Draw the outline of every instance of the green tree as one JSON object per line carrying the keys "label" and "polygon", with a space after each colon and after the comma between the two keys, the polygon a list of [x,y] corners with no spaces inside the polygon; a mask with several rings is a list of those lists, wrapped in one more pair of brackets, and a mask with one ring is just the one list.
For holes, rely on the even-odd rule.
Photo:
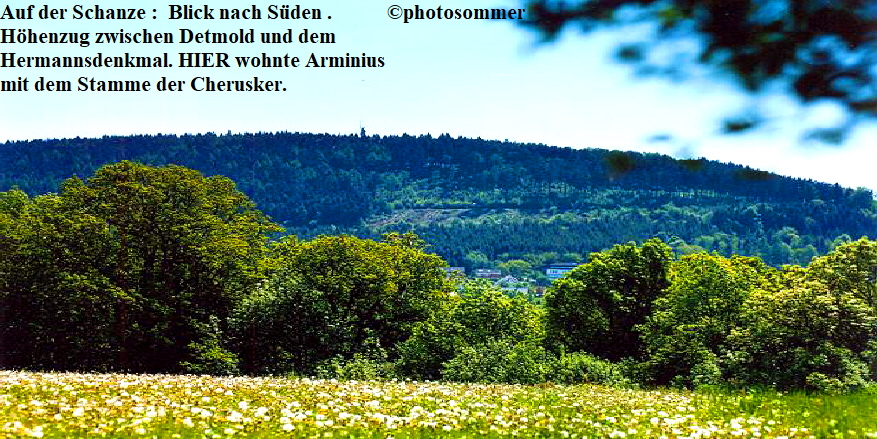
{"label": "green tree", "polygon": [[773,289],[777,278],[776,270],[767,266],[757,258],[735,256],[730,258],[714,255],[696,254],[683,257],[672,265],[669,278],[670,282],[666,295],[655,301],[653,312],[641,327],[647,355],[644,366],[651,380],[659,384],[693,385],[713,383],[722,377],[720,359],[727,351],[727,338],[729,333],[740,325],[741,311],[751,292],[756,289]]}
{"label": "green tree", "polygon": [[390,234],[381,242],[349,236],[322,236],[307,242],[289,240],[276,245],[276,270],[262,287],[246,300],[242,311],[236,314],[236,337],[246,372],[259,371],[271,366],[271,358],[285,357],[290,371],[309,372],[319,363],[340,356],[350,358],[357,353],[367,353],[372,350],[386,350],[392,358],[396,343],[409,337],[415,324],[428,319],[448,298],[449,287],[440,268],[446,265],[440,257],[425,253],[421,240],[412,234]]}
{"label": "green tree", "polygon": [[849,293],[862,300],[873,309],[877,309],[877,241],[873,241],[864,237],[856,241],[839,245],[827,255],[814,259],[807,270],[807,277],[820,282],[824,284],[832,294],[842,294]]}
{"label": "green tree", "polygon": [[556,281],[546,294],[547,329],[551,342],[565,346],[569,352],[584,351],[612,360],[640,355],[642,345],[635,327],[645,322],[652,309],[652,304],[668,285],[667,276],[669,265],[673,257],[671,248],[658,239],[651,239],[639,246],[634,243],[614,246],[611,250],[592,254],[589,262],[576,268],[563,278]]}
{"label": "green tree", "polygon": [[214,315],[223,323],[245,292],[253,288],[261,277],[261,262],[265,253],[268,232],[280,231],[225,177],[204,177],[200,173],[178,166],[153,167],[126,161],[102,167],[87,182],[73,177],[62,184],[60,194],[37,197],[19,218],[11,256],[21,272],[5,282],[5,313],[30,313],[39,322],[59,320],[65,336],[56,336],[61,326],[29,324],[26,319],[10,325],[23,342],[45,350],[28,360],[34,367],[79,368],[90,366],[55,359],[51,346],[67,344],[86,352],[98,345],[101,355],[76,355],[110,369],[144,372],[175,372],[199,352],[187,348],[204,336],[202,329]]}
{"label": "green tree", "polygon": [[106,370],[111,368],[119,348],[113,329],[115,317],[113,305],[117,300],[124,300],[125,296],[112,282],[107,273],[111,266],[106,256],[116,251],[108,226],[99,218],[86,214],[57,195],[43,195],[32,200],[15,191],[0,196],[5,201],[15,200],[15,208],[0,213],[0,314],[0,350],[4,367],[17,368]]}
{"label": "green tree", "polygon": [[0,192],[0,213],[12,217],[18,217],[22,211],[24,207],[28,204],[30,200],[27,194],[19,189],[15,188],[5,192]]}
{"label": "green tree", "polygon": [[[451,298],[429,319],[416,325],[410,337],[399,345],[399,368],[403,374],[421,379],[439,379],[443,377],[443,365],[461,354],[467,349],[476,351],[489,345],[497,353],[523,352],[538,353],[545,335],[543,310],[520,297],[509,298],[486,281],[467,281],[461,288],[460,294]],[[521,342],[530,347],[517,352],[513,347]]]}
{"label": "green tree", "polygon": [[815,388],[823,390],[840,390],[858,386],[877,377],[877,370],[874,355],[877,320],[871,308],[860,298],[850,292],[831,292],[823,283],[806,279],[800,267],[791,267],[786,273],[783,287],[774,291],[758,289],[753,292],[743,308],[739,327],[731,331],[728,339],[729,351],[724,361],[728,377],[739,384],[772,386],[784,389],[797,388]]}
{"label": "green tree", "polygon": [[531,264],[526,261],[518,259],[513,259],[508,261],[497,264],[497,266],[502,272],[520,279],[521,278],[532,275],[534,270]]}

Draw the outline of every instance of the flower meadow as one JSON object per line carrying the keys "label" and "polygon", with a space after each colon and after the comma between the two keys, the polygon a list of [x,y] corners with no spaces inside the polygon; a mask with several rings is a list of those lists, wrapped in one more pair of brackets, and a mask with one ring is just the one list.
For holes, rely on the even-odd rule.
{"label": "flower meadow", "polygon": [[145,438],[324,437],[407,438],[418,437],[497,437],[626,438],[652,437],[683,438],[754,437],[792,438],[823,437],[854,438],[877,437],[877,395],[863,392],[840,395],[763,392],[701,392],[622,389],[595,385],[557,386],[485,385],[403,381],[354,381],[178,375],[150,375],[4,372],[0,373],[0,437],[141,437]]}

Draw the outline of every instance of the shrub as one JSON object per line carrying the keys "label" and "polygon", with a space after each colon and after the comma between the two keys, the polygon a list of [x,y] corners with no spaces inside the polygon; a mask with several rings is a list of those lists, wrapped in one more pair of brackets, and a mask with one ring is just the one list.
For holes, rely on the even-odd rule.
{"label": "shrub", "polygon": [[465,347],[452,359],[444,364],[443,373],[444,379],[452,381],[465,382],[524,384],[534,384],[544,382],[550,377],[555,360],[552,355],[541,346],[531,343],[512,343],[508,340],[495,340],[484,344]]}
{"label": "shrub", "polygon": [[239,373],[238,365],[239,361],[237,356],[223,347],[222,342],[222,333],[219,327],[219,319],[211,315],[207,323],[198,325],[199,330],[202,334],[201,340],[189,344],[188,348],[192,354],[192,361],[180,363],[182,367],[187,373],[217,375],[233,375]]}
{"label": "shrub", "polygon": [[550,380],[560,384],[595,383],[609,385],[618,385],[628,383],[622,372],[622,367],[584,352],[569,353],[562,353],[558,358],[550,375]]}
{"label": "shrub", "polygon": [[[437,307],[431,319],[416,325],[410,338],[397,346],[399,370],[407,376],[419,379],[441,379],[447,362],[462,354],[474,358],[481,355],[478,351],[501,340],[509,347],[522,343],[541,346],[544,334],[543,310],[521,298],[509,298],[492,286],[481,282],[470,282],[463,285],[461,294],[444,303],[444,307]],[[492,349],[500,349],[502,345],[496,344]]]}
{"label": "shrub", "polygon": [[719,367],[717,357],[702,341],[701,328],[693,325],[684,325],[676,329],[672,335],[666,335],[653,341],[654,348],[649,357],[641,366],[648,381],[660,384],[667,384],[677,387],[692,388],[712,384],[717,384],[721,379],[721,371]]}
{"label": "shrub", "polygon": [[367,381],[368,380],[386,380],[396,378],[397,376],[393,363],[387,361],[385,352],[380,350],[380,353],[368,352],[370,353],[355,353],[352,358],[346,359],[342,356],[338,356],[317,366],[315,374],[317,378],[330,379]]}
{"label": "shrub", "polygon": [[877,331],[877,322],[871,308],[860,298],[852,294],[831,293],[822,283],[797,279],[784,289],[774,292],[760,291],[747,302],[741,327],[729,336],[730,353],[725,361],[730,376],[744,384],[764,384],[784,389],[801,388],[830,391],[838,391],[856,388],[875,378],[871,351]]}

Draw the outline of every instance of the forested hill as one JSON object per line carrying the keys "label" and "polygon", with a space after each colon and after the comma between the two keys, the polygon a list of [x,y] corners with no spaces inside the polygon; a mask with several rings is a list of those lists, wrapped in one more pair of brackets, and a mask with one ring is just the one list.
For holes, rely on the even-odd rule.
{"label": "forested hill", "polygon": [[371,237],[390,230],[416,230],[448,263],[471,268],[499,264],[509,272],[524,271],[552,262],[583,260],[583,255],[622,242],[659,236],[681,253],[701,250],[757,255],[772,264],[803,263],[848,237],[875,236],[877,217],[871,192],[776,175],[736,165],[703,160],[676,160],[668,156],[592,149],[578,150],[537,145],[440,136],[366,136],[289,133],[261,134],[140,136],[10,142],[0,145],[0,191],[17,186],[31,195],[57,191],[61,181],[74,175],[87,178],[101,165],[126,159],[154,165],[172,163],[232,178],[272,219],[299,235],[346,232]]}

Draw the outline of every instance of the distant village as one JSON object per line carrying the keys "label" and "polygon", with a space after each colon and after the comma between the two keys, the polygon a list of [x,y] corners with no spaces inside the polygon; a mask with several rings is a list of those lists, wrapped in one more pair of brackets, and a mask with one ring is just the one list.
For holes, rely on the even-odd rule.
{"label": "distant village", "polygon": [[[523,296],[531,300],[537,300],[542,298],[547,287],[534,279],[524,277],[518,278],[511,275],[504,275],[500,269],[494,268],[483,268],[475,269],[469,276],[465,267],[456,266],[443,268],[447,277],[456,277],[476,279],[483,279],[491,282],[507,295],[512,297]],[[559,279],[581,264],[573,262],[566,263],[555,263],[545,267],[545,275],[549,282]]]}

